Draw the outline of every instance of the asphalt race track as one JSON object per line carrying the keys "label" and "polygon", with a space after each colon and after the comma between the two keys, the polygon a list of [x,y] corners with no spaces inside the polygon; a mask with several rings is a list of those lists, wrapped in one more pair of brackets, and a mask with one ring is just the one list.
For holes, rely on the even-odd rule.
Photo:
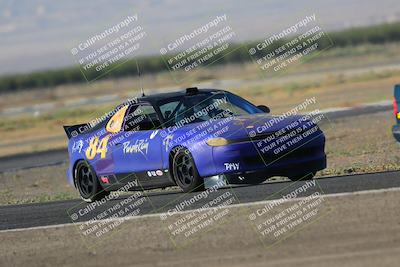
{"label": "asphalt race track", "polygon": [[30,168],[48,166],[61,164],[67,162],[68,156],[68,152],[66,148],[65,149],[61,149],[38,152],[34,153],[20,154],[4,157],[0,157],[0,172],[4,172]]}
{"label": "asphalt race track", "polygon": [[[84,205],[81,200],[60,201],[38,204],[0,206],[0,230],[15,229],[71,223],[71,219],[68,214],[72,207],[79,205]],[[400,172],[384,172],[378,173],[332,177],[317,179],[317,189],[309,189],[314,191],[319,190],[322,194],[330,194],[362,191],[366,190],[396,188],[400,187]],[[280,198],[292,190],[294,185],[297,187],[304,185],[305,181],[294,182],[286,181],[284,182],[269,182],[259,185],[249,185],[237,186],[230,188],[224,188],[210,194],[208,198],[199,200],[189,208],[194,209],[201,207],[214,195],[231,189],[240,203],[247,203]],[[186,199],[193,197],[196,193],[185,194],[178,191],[174,192],[169,191],[164,193],[152,193],[148,195],[148,200],[141,208],[141,215],[165,212]],[[130,197],[125,195],[124,197],[109,201],[96,209],[96,213],[100,213],[122,199]],[[298,197],[304,196],[300,193]],[[308,191],[307,194],[314,192]]]}

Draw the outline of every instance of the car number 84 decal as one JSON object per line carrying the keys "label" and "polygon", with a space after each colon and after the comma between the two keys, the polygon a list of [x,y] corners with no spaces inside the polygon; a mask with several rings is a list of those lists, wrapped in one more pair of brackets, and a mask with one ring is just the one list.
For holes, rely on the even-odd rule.
{"label": "car number 84 decal", "polygon": [[100,154],[100,158],[102,159],[105,158],[107,150],[107,145],[109,138],[109,136],[103,137],[100,141],[98,136],[94,136],[90,141],[89,146],[86,150],[85,153],[87,159],[90,160],[94,159],[97,154]]}

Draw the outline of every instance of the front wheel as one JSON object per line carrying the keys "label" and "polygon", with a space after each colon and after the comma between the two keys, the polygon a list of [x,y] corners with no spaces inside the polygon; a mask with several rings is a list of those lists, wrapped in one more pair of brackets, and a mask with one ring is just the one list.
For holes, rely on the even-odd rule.
{"label": "front wheel", "polygon": [[308,180],[312,180],[314,177],[316,173],[317,172],[312,172],[310,173],[297,175],[293,176],[289,176],[288,178],[293,181],[298,181],[302,180],[303,181]]}
{"label": "front wheel", "polygon": [[173,175],[178,186],[185,192],[201,191],[204,190],[204,183],[203,179],[199,174],[192,156],[189,150],[185,149],[186,148],[182,148],[174,155],[172,163]]}
{"label": "front wheel", "polygon": [[76,186],[80,194],[82,199],[87,202],[92,202],[101,199],[110,193],[105,191],[104,191],[98,180],[97,176],[90,166],[86,161],[81,161],[76,165],[75,182]]}

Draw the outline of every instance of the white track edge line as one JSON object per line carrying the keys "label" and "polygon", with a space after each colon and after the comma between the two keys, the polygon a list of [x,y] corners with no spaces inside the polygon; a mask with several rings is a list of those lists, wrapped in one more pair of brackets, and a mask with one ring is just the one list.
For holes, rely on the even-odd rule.
{"label": "white track edge line", "polygon": [[[359,195],[373,194],[389,192],[395,192],[400,191],[400,187],[391,187],[393,188],[364,190],[352,192],[348,192],[328,194],[324,194],[319,197],[323,198],[332,198],[344,196]],[[82,222],[72,222],[68,223],[51,225],[43,226],[39,226],[23,228],[13,229],[0,230],[0,233],[15,232],[34,230],[47,229],[55,228],[68,227],[74,225],[79,225],[84,224],[88,221],[84,221]],[[126,221],[144,218],[153,217],[159,217],[162,215],[172,216],[192,212],[197,209],[193,209],[191,210],[182,211],[178,212],[174,212],[173,215],[167,215],[167,213],[162,213],[148,214],[136,216],[131,216],[123,217],[123,220]],[[266,204],[277,200],[279,199],[272,199],[270,200],[266,200],[254,202],[242,203],[226,206],[227,209],[242,207],[246,207],[255,205],[259,205]],[[299,197],[286,200],[285,202],[291,202],[304,200],[307,197]],[[117,218],[113,219],[99,220],[100,221],[114,221],[121,220],[121,218]],[[214,208],[204,208],[203,211],[210,210]]]}

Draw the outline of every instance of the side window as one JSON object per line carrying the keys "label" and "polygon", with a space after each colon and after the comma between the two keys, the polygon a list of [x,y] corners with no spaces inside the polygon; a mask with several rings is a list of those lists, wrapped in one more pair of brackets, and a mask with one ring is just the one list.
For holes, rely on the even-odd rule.
{"label": "side window", "polygon": [[124,131],[137,131],[157,129],[161,125],[156,112],[153,107],[149,104],[141,104],[137,105],[134,105],[130,107],[129,111],[125,117]]}
{"label": "side window", "polygon": [[171,120],[172,116],[176,110],[180,102],[178,99],[177,101],[169,102],[160,106],[160,110],[162,114],[163,118],[164,116],[165,121],[167,121]]}
{"label": "side window", "polygon": [[128,105],[121,107],[112,117],[111,117],[106,126],[106,130],[110,133],[117,133],[120,131],[124,121],[124,117],[126,112],[128,108]]}

